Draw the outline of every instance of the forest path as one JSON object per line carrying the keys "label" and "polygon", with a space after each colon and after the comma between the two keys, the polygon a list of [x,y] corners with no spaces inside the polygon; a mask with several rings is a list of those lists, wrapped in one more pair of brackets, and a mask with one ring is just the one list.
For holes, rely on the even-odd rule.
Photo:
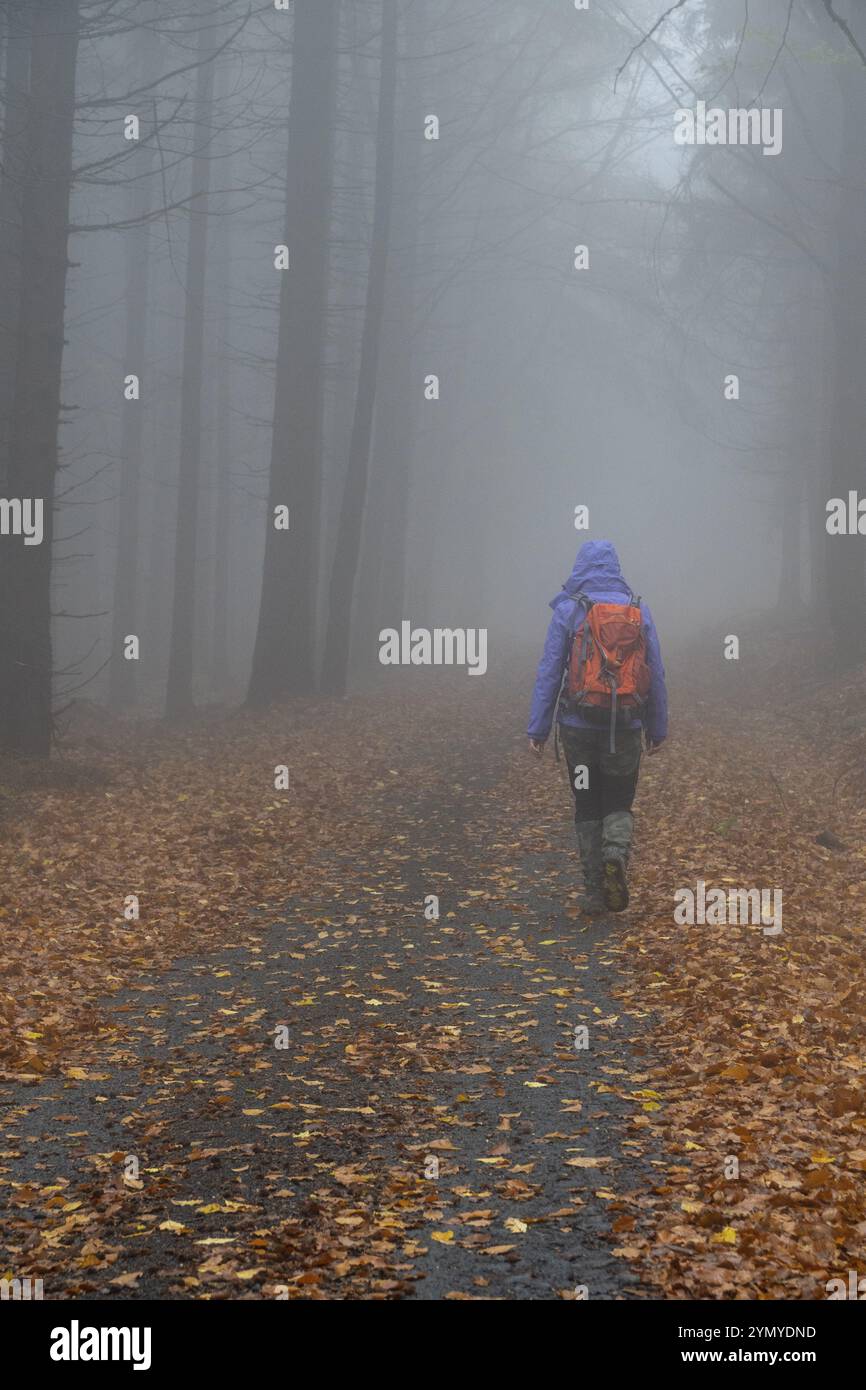
{"label": "forest path", "polygon": [[[610,997],[620,923],[584,919],[572,905],[579,883],[565,783],[557,789],[561,817],[552,848],[527,846],[538,827],[515,824],[515,810],[531,772],[517,739],[506,750],[472,726],[447,743],[421,725],[412,739],[413,778],[397,775],[383,802],[381,854],[359,862],[348,845],[321,853],[330,890],[289,904],[282,921],[239,926],[235,942],[201,958],[187,957],[108,1002],[112,1023],[124,1025],[124,1044],[35,1087],[3,1087],[3,1167],[9,1204],[0,1266],[44,1278],[46,1297],[265,1297],[569,1298],[581,1284],[592,1298],[621,1296],[635,1279],[607,1236],[616,1212],[636,1210],[619,1195],[646,1186],[653,1174],[625,1122],[636,1106],[603,1086],[647,1082],[628,1040],[639,1026],[623,1016]],[[439,895],[439,920],[424,919],[429,894]],[[587,1026],[587,1049],[575,1048],[575,1025]]]}
{"label": "forest path", "polygon": [[[864,1087],[866,824],[856,750],[837,733],[839,693],[830,689],[788,720],[761,701],[730,714],[700,691],[677,688],[675,737],[641,768],[631,906],[622,916],[590,923],[577,911],[578,873],[563,769],[530,760],[519,730],[523,686],[482,688],[465,676],[399,699],[372,698],[220,725],[160,763],[158,735],[147,746],[152,788],[143,820],[136,763],[103,792],[83,794],[89,838],[104,843],[120,810],[153,840],[141,929],[65,927],[70,1003],[86,995],[78,1033],[23,1034],[44,1076],[7,1073],[0,1083],[0,1276],[44,1278],[46,1297],[531,1298],[734,1297],[824,1298],[829,1280],[860,1271],[866,1217]],[[783,894],[784,930],[769,935],[759,920],[685,924],[674,914],[675,894],[699,884]],[[59,862],[32,852],[28,893],[75,878],[98,904],[121,901],[128,878],[102,856]],[[285,756],[293,769],[288,801],[276,801],[269,777]],[[93,1009],[93,978],[125,985]],[[246,908],[220,886],[243,877]],[[827,829],[842,833],[842,848],[823,845]],[[439,897],[439,919],[424,917],[431,894]],[[576,1050],[576,1027],[586,1026],[588,1047]]]}

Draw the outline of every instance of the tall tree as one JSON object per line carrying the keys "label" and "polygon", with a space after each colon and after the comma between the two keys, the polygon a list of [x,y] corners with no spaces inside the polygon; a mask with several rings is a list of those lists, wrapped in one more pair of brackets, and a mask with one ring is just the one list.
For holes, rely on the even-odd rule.
{"label": "tall tree", "polygon": [[10,416],[14,392],[21,286],[22,193],[26,171],[28,93],[30,60],[30,35],[32,12],[24,0],[11,0],[5,8],[5,52],[2,163],[0,170],[0,485],[6,481],[8,466]]}
{"label": "tall tree", "polygon": [[[866,392],[863,385],[862,337],[866,311],[866,287],[863,268],[866,263],[866,151],[862,137],[866,118],[866,66],[852,54],[839,67],[842,119],[834,276],[832,291],[832,365],[830,450],[832,495],[848,502],[849,491],[866,495],[866,468],[862,443],[866,434]],[[826,536],[827,588],[837,661],[846,665],[855,664],[866,656],[866,593],[862,536],[857,534]]]}
{"label": "tall tree", "polygon": [[[211,687],[217,695],[224,696],[230,680],[228,609],[229,605],[232,439],[230,344],[231,328],[232,218],[228,207],[223,206],[217,220],[215,242],[216,283],[219,287],[219,305],[217,317],[216,346],[217,360],[215,369],[216,493],[213,569],[212,573],[213,603],[209,672]],[[228,147],[223,163],[225,184],[231,185],[232,155]],[[219,100],[224,101],[228,94],[228,69],[224,67]]]}
{"label": "tall tree", "polygon": [[386,292],[380,372],[381,382],[377,397],[369,496],[366,510],[357,600],[357,652],[363,666],[375,663],[378,631],[402,617],[405,584],[406,546],[417,395],[413,390],[415,317],[424,111],[418,89],[418,59],[423,54],[428,20],[426,0],[416,0],[406,11],[403,45],[409,62],[401,63],[403,70],[397,105],[398,136],[395,153],[395,195]]}
{"label": "tall tree", "polygon": [[382,42],[380,86],[377,127],[373,233],[357,394],[347,470],[331,576],[328,615],[321,686],[328,693],[341,694],[345,691],[348,671],[351,618],[360,549],[381,348],[387,267],[393,202],[398,25],[397,0],[382,0]]}
{"label": "tall tree", "polygon": [[[121,452],[121,477],[114,577],[109,697],[112,707],[119,711],[134,704],[137,662],[124,659],[123,645],[127,634],[141,634],[138,583],[139,538],[141,530],[140,505],[140,482],[142,466],[143,400],[124,400]],[[147,397],[154,394],[145,373],[150,273],[151,239],[148,215],[152,200],[153,130],[141,129],[141,142],[131,158],[130,227],[123,232],[125,257],[125,309],[126,315],[123,375],[136,374]],[[144,87],[155,78],[159,47],[157,32],[149,23],[137,31],[139,83]]]}
{"label": "tall tree", "polygon": [[79,37],[79,0],[42,0],[34,7],[26,143],[26,171],[21,204],[21,286],[15,383],[11,422],[11,446],[6,487],[9,498],[38,500],[43,510],[43,535],[40,544],[25,545],[23,536],[0,536],[0,737],[5,744],[30,754],[49,755],[52,733],[51,568],[66,293],[76,66]]}
{"label": "tall tree", "polygon": [[[309,693],[315,686],[315,621],[321,469],[323,364],[329,264],[328,245],[333,179],[333,141],[338,63],[339,0],[296,0],[292,53],[292,77],[288,117],[289,135],[285,221],[291,268],[282,271],[271,460],[262,592],[247,702],[257,707],[293,693]],[[276,507],[290,508],[290,531],[275,529]]]}
{"label": "tall tree", "polygon": [[208,197],[210,185],[214,66],[211,53],[212,41],[205,10],[200,11],[193,125],[195,148],[192,163],[185,287],[184,333],[181,376],[181,422],[179,476],[175,544],[172,625],[165,711],[169,718],[181,718],[191,711],[193,704],[193,665],[197,538],[201,456],[205,289],[208,228]]}

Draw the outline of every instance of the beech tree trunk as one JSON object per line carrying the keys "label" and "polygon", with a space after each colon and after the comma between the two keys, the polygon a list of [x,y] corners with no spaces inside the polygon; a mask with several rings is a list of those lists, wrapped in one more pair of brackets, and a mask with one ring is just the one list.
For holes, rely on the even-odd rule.
{"label": "beech tree trunk", "polygon": [[[395,190],[393,224],[386,288],[380,384],[377,398],[369,495],[364,521],[363,544],[358,589],[355,647],[361,668],[376,668],[379,630],[403,620],[407,535],[417,394],[414,390],[415,283],[417,274],[424,111],[420,106],[412,63],[401,81],[397,105],[398,140],[395,155]],[[426,6],[418,0],[407,13],[403,43],[411,61],[422,51],[427,22]]]}
{"label": "beech tree trunk", "polygon": [[76,65],[79,34],[78,0],[41,0],[31,11],[33,25],[24,178],[21,205],[21,289],[14,392],[11,419],[11,445],[5,490],[8,499],[40,499],[43,511],[43,536],[40,544],[24,545],[24,535],[0,535],[0,738],[8,748],[47,757],[52,739],[51,571],[66,291]]}
{"label": "beech tree trunk", "polygon": [[5,100],[3,114],[2,168],[0,172],[0,486],[5,488],[8,472],[12,404],[14,399],[21,288],[22,222],[22,194],[27,164],[27,122],[32,12],[24,0],[11,0],[5,11]]}
{"label": "beech tree trunk", "polygon": [[356,406],[330,586],[328,617],[321,686],[327,694],[344,694],[347,682],[352,609],[360,549],[381,346],[386,276],[392,214],[393,192],[398,14],[396,0],[383,0],[381,71],[376,147],[377,151],[373,233]]}
{"label": "beech tree trunk", "polygon": [[[850,490],[866,496],[866,458],[862,442],[866,439],[866,395],[863,366],[863,326],[866,321],[866,282],[863,271],[866,260],[866,149],[863,138],[866,116],[866,76],[859,62],[840,66],[839,77],[842,100],[842,130],[835,275],[832,308],[833,341],[832,345],[831,426],[829,433],[831,495],[847,502]],[[827,589],[836,660],[842,669],[853,666],[866,657],[866,589],[862,535],[825,535]]]}
{"label": "beech tree trunk", "polygon": [[[133,374],[139,377],[142,400],[124,400],[121,452],[121,476],[114,575],[109,700],[113,709],[121,711],[134,705],[139,662],[124,658],[124,638],[134,633],[142,640],[139,591],[140,482],[143,458],[143,413],[146,399],[154,400],[153,382],[146,377],[146,359],[151,240],[149,223],[143,220],[150,209],[152,197],[150,173],[155,150],[146,143],[129,161],[130,177],[135,177],[130,196],[130,218],[140,224],[124,230],[126,311],[125,340],[122,377]],[[147,83],[155,73],[158,43],[155,31],[145,26],[141,35],[140,82]],[[145,648],[141,656],[148,660],[153,654]],[[141,137],[145,140],[150,132],[142,128]]]}
{"label": "beech tree trunk", "polygon": [[[339,24],[340,0],[295,0],[285,224],[291,268],[282,271],[273,432],[261,601],[247,702],[255,707],[315,688],[315,624],[322,452],[323,356],[327,302]],[[290,509],[290,530],[275,529],[275,509],[282,505]]]}
{"label": "beech tree trunk", "polygon": [[196,148],[192,163],[188,245],[185,284],[185,311],[181,382],[181,422],[179,480],[174,562],[173,612],[165,714],[172,719],[185,717],[193,708],[193,667],[197,540],[201,450],[205,283],[208,228],[208,199],[211,163],[208,141],[212,128],[214,65],[207,54],[211,40],[206,22],[202,22],[198,42],[194,132]]}

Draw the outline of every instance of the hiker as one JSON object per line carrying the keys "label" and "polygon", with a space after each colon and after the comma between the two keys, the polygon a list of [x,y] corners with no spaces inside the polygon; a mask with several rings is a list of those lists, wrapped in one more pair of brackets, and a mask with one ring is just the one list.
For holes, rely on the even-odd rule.
{"label": "hiker", "polygon": [[633,838],[632,806],[638,778],[643,728],[648,753],[655,753],[667,736],[667,697],[663,664],[656,630],[648,607],[634,595],[623,577],[615,548],[608,540],[586,541],[579,550],[570,578],[550,604],[553,612],[537,674],[527,732],[532,752],[540,758],[555,716],[575,803],[575,824],[584,877],[584,893],[579,906],[591,916],[605,909],[622,912],[628,905],[627,869]]}

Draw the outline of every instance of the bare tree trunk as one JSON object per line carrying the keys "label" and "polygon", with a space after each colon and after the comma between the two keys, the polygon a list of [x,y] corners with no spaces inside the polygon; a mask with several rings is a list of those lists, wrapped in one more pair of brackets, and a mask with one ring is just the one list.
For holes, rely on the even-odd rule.
{"label": "bare tree trunk", "polygon": [[[862,341],[866,310],[866,287],[862,270],[866,259],[866,151],[862,140],[866,115],[866,85],[860,64],[841,65],[839,75],[842,98],[842,130],[835,280],[833,295],[832,422],[830,433],[832,495],[847,502],[849,492],[866,493],[866,467],[862,444],[866,435],[866,392],[863,380]],[[825,535],[828,596],[837,660],[843,668],[855,665],[866,655],[866,595],[862,535]]]}
{"label": "bare tree trunk", "polygon": [[326,693],[344,694],[347,680],[352,608],[360,548],[381,345],[385,287],[393,201],[398,13],[396,0],[383,0],[381,72],[376,146],[377,152],[373,234],[357,396],[346,481],[343,495],[331,581],[322,681]]}
{"label": "bare tree trunk", "polygon": [[[402,132],[395,154],[395,181],[394,220],[386,290],[380,386],[377,400],[369,499],[365,516],[361,567],[358,585],[356,633],[352,635],[362,666],[376,665],[377,636],[382,627],[396,624],[403,616],[408,515],[417,395],[413,392],[415,309],[415,284],[418,256],[423,115],[418,99],[414,69],[410,68],[398,100],[398,126]],[[422,52],[427,20],[426,6],[418,0],[407,14],[404,44],[412,61]]]}
{"label": "bare tree trunk", "polygon": [[57,467],[68,247],[76,66],[79,32],[78,0],[42,0],[34,8],[26,155],[26,178],[22,195],[21,296],[7,491],[10,498],[37,499],[42,503],[44,528],[41,544],[25,545],[23,535],[1,537],[0,632],[0,737],[7,746],[41,756],[49,755],[52,736],[51,590],[53,517]]}
{"label": "bare tree trunk", "polygon": [[2,168],[0,175],[0,486],[5,486],[8,474],[11,411],[15,388],[15,375],[21,291],[22,190],[26,171],[27,133],[27,97],[29,82],[32,13],[24,0],[12,0],[6,7],[5,54],[5,90]]}
{"label": "bare tree trunk", "polygon": [[[412,454],[417,395],[414,390],[413,351],[414,307],[414,282],[417,259],[418,207],[417,196],[412,196],[405,226],[408,238],[404,248],[405,262],[393,306],[393,322],[390,427],[383,440],[382,453],[387,475],[385,497],[382,557],[379,590],[377,597],[377,628],[389,613],[402,614],[405,586],[406,534],[412,471]],[[417,181],[413,193],[417,195]]]}
{"label": "bare tree trunk", "polygon": [[[814,587],[814,555],[810,554],[813,540],[810,528],[813,517],[813,488],[821,457],[820,423],[824,405],[824,367],[820,339],[821,314],[824,297],[824,284],[808,282],[799,286],[800,298],[782,318],[782,330],[792,346],[790,361],[790,386],[793,404],[788,444],[789,466],[781,480],[781,562],[777,607],[782,621],[800,616],[804,606],[811,603]],[[803,397],[803,383],[811,383],[810,409],[805,417],[796,405]],[[808,555],[809,584],[805,587]],[[806,504],[806,528],[804,524],[804,500]]]}
{"label": "bare tree trunk", "polygon": [[192,163],[185,296],[184,339],[181,378],[181,426],[177,526],[175,542],[173,612],[165,714],[172,719],[183,717],[193,709],[193,667],[197,537],[201,452],[203,355],[204,347],[204,304],[211,158],[208,143],[212,122],[214,64],[209,59],[210,39],[205,13],[201,14],[198,46],[194,127],[195,152]]}
{"label": "bare tree trunk", "polygon": [[170,638],[172,593],[171,584],[172,544],[174,538],[167,533],[176,500],[177,475],[172,465],[179,431],[179,416],[173,396],[176,383],[169,380],[155,358],[151,369],[158,378],[165,409],[154,418],[149,417],[146,434],[150,441],[151,476],[150,502],[143,570],[144,585],[141,601],[143,638],[147,645],[147,658],[138,679],[138,699],[146,696],[149,707],[158,707],[163,700],[168,666],[168,647]]}
{"label": "bare tree trunk", "polygon": [[[321,470],[323,354],[327,303],[328,251],[333,175],[333,147],[338,60],[339,0],[296,0],[289,119],[289,144],[286,195],[286,241],[290,256],[290,269],[282,271],[273,434],[261,601],[248,695],[248,703],[257,707],[294,693],[308,693],[315,687],[315,624]],[[290,531],[275,530],[275,507],[290,508]]]}
{"label": "bare tree trunk", "polygon": [[227,340],[230,325],[228,307],[224,301],[220,321],[221,348],[217,371],[217,494],[213,580],[214,590],[214,605],[210,670],[212,688],[217,695],[225,696],[231,682],[228,637],[228,620],[230,561],[231,479],[231,438],[230,379]]}
{"label": "bare tree trunk", "polygon": [[[124,400],[117,544],[114,575],[109,700],[114,710],[128,709],[134,704],[138,663],[124,658],[124,638],[132,633],[141,637],[138,570],[140,523],[140,483],[141,479],[144,400]],[[150,272],[151,227],[144,219],[151,208],[152,193],[151,172],[154,153],[153,146],[147,142],[130,161],[130,172],[136,179],[130,195],[130,218],[141,223],[124,231],[126,260],[126,322],[123,376],[133,373],[139,378],[144,398],[154,399],[153,385],[145,373]],[[155,31],[145,26],[141,33],[140,82],[147,83],[155,73],[159,42]]]}
{"label": "bare tree trunk", "polygon": [[[376,127],[379,71],[373,69],[365,41],[369,42],[370,9],[353,5],[347,9],[340,40],[348,53],[345,78],[341,84],[340,130],[335,145],[335,167],[352,171],[351,191],[332,223],[333,245],[330,275],[332,302],[347,306],[339,316],[329,317],[325,355],[327,364],[322,516],[316,632],[324,636],[327,620],[328,585],[325,579],[331,572],[346,465],[353,426],[364,317],[363,302],[369,269],[371,227],[369,190],[366,173]],[[357,633],[353,633],[353,642],[361,641]]]}
{"label": "bare tree trunk", "polygon": [[[220,293],[217,338],[216,391],[216,463],[217,469],[213,575],[213,620],[211,633],[210,680],[214,694],[225,696],[230,682],[228,635],[228,608],[229,600],[232,437],[230,350],[231,319],[230,302],[231,268],[231,215],[224,210],[217,222],[216,272]],[[231,186],[231,159],[226,159],[224,183]]]}
{"label": "bare tree trunk", "polygon": [[[406,534],[413,436],[412,319],[413,299],[406,269],[393,277],[387,304],[372,456],[373,460],[368,500],[364,518],[363,547],[352,641],[362,669],[377,666],[377,635],[383,626],[398,625],[402,617],[405,570]],[[410,247],[408,259],[415,261]]]}

